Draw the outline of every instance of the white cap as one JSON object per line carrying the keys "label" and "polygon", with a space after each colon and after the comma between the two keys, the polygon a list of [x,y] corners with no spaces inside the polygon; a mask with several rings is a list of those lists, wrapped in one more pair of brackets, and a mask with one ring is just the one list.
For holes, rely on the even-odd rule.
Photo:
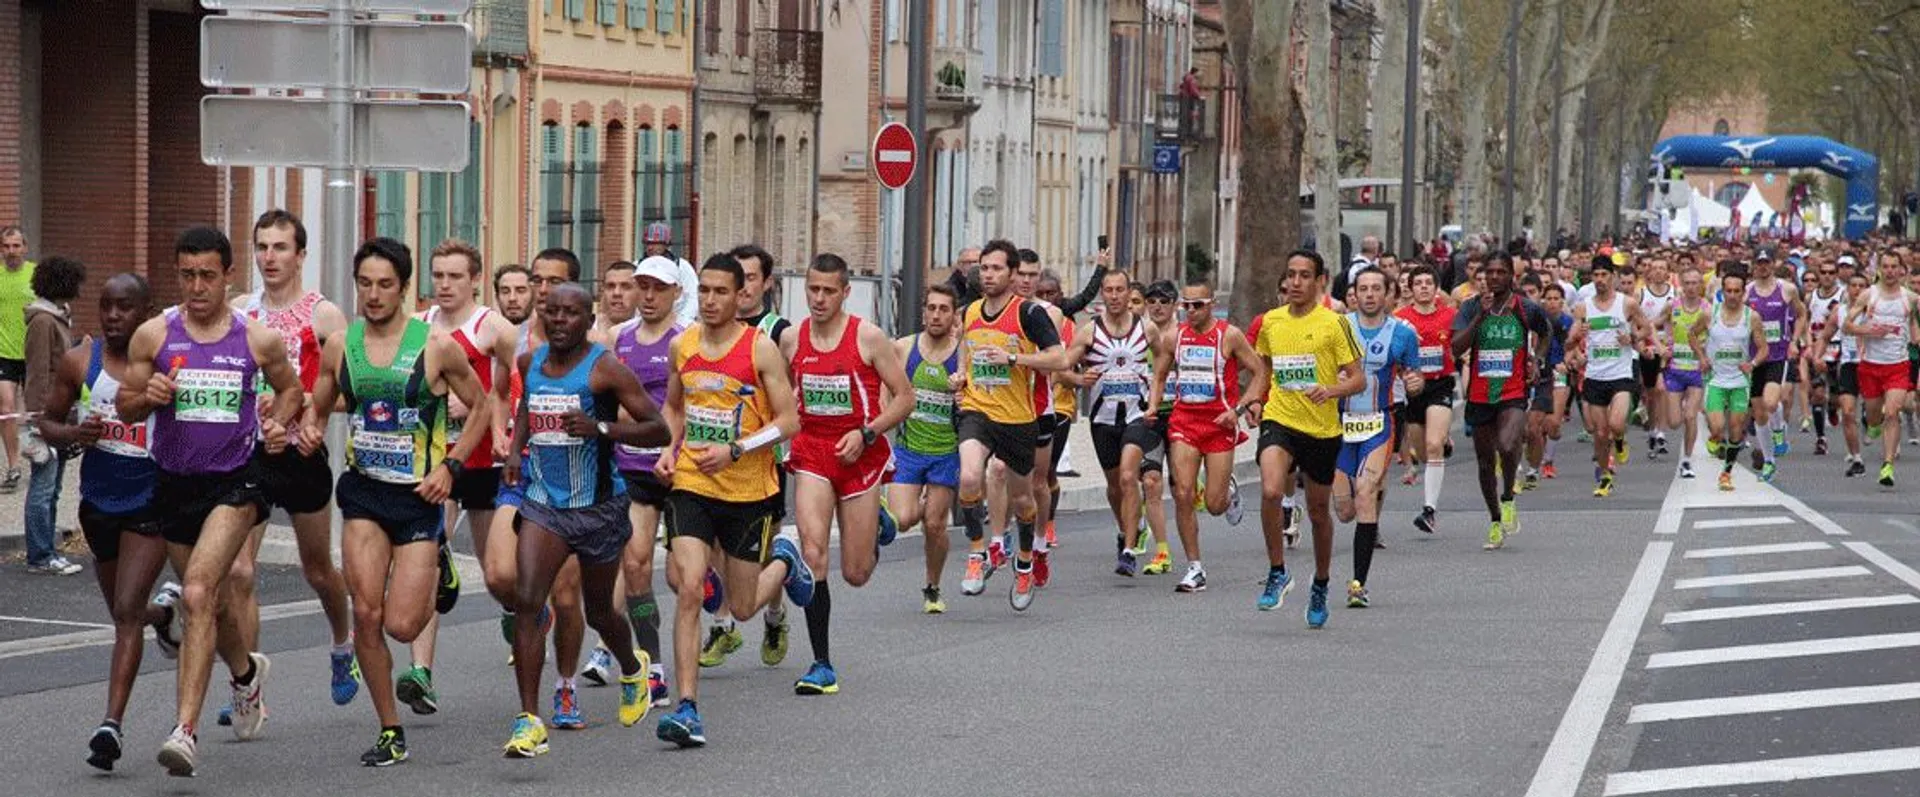
{"label": "white cap", "polygon": [[679,268],[676,262],[663,256],[650,256],[640,260],[635,269],[635,278],[648,277],[667,285],[678,285]]}
{"label": "white cap", "polygon": [[1857,262],[1854,256],[1850,254],[1841,254],[1837,260],[1837,264],[1852,265],[1857,265]]}

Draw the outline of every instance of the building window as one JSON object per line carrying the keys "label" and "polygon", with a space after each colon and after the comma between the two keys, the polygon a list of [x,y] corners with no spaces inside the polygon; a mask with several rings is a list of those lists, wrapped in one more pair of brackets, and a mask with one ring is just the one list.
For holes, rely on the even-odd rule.
{"label": "building window", "polygon": [[678,33],[679,20],[678,7],[679,0],[658,0],[656,25],[658,33],[670,35]]}
{"label": "building window", "polygon": [[423,173],[419,177],[419,199],[416,216],[419,230],[419,244],[415,252],[415,282],[418,296],[427,297],[432,295],[432,281],[427,254],[448,236],[450,175],[446,173]]}
{"label": "building window", "polygon": [[704,16],[705,46],[707,55],[716,55],[720,54],[721,24],[721,5],[720,0],[706,0],[706,12]]}
{"label": "building window", "polygon": [[1041,75],[1056,77],[1064,77],[1064,29],[1065,15],[1064,0],[1043,0],[1039,32],[1039,55],[1038,70]]}
{"label": "building window", "polygon": [[689,236],[690,198],[687,182],[687,165],[682,132],[678,127],[669,127],[665,133],[665,142],[663,156],[665,177],[662,184],[663,203],[666,211],[666,220],[673,232],[673,240],[684,248]]}
{"label": "building window", "polygon": [[376,173],[376,210],[375,217],[376,235],[405,242],[407,238],[406,207],[407,198],[406,171],[383,171]]}
{"label": "building window", "polygon": [[626,0],[627,24],[630,29],[641,30],[646,28],[649,20],[649,13],[647,0]]}
{"label": "building window", "polygon": [[585,10],[586,0],[565,0],[566,17],[571,20],[578,21],[585,19]]}
{"label": "building window", "polygon": [[541,248],[567,247],[569,243],[569,235],[573,221],[567,188],[569,171],[565,158],[565,144],[562,130],[555,122],[543,125],[542,143],[541,198],[545,221],[541,238]]}
{"label": "building window", "polygon": [[481,129],[478,120],[470,123],[469,146],[469,161],[467,168],[454,177],[451,200],[451,237],[479,246],[482,209],[481,204]]}
{"label": "building window", "polygon": [[1726,136],[1730,135],[1730,126],[1727,120],[1723,119],[1718,119],[1713,126],[1713,134],[1717,136]]}
{"label": "building window", "polygon": [[902,28],[902,7],[906,0],[886,0],[884,11],[884,25],[885,37],[888,42],[903,41]]}
{"label": "building window", "polygon": [[752,26],[751,0],[736,0],[734,18],[735,40],[734,55],[738,57],[748,57],[750,53]]}
{"label": "building window", "polygon": [[582,123],[574,129],[574,150],[572,163],[574,223],[572,231],[572,249],[581,261],[583,269],[582,282],[589,285],[593,283],[599,262],[598,247],[600,230],[603,220],[599,204],[599,164],[594,127]]}
{"label": "building window", "polygon": [[636,131],[633,176],[635,196],[635,250],[645,252],[644,232],[647,225],[658,218],[660,172],[658,162],[658,136],[652,126],[642,126]]}
{"label": "building window", "polygon": [[597,0],[596,11],[596,20],[598,24],[609,27],[618,24],[618,18],[619,0]]}

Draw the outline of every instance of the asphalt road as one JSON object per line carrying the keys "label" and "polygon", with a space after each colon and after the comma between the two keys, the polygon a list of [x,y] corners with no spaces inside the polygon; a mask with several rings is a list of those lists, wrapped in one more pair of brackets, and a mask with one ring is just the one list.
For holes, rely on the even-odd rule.
{"label": "asphalt road", "polygon": [[[529,762],[499,758],[516,702],[490,602],[470,593],[446,620],[436,674],[443,711],[409,720],[412,761],[387,771],[357,766],[376,729],[364,695],[345,708],[326,700],[326,629],[296,568],[263,567],[263,602],[273,606],[262,640],[274,663],[265,736],[240,744],[222,727],[203,730],[199,779],[167,779],[151,758],[171,724],[172,664],[150,653],[127,720],[128,757],[108,776],[84,765],[85,743],[103,702],[107,647],[88,636],[107,620],[92,581],[0,573],[0,727],[15,741],[8,768],[19,794],[333,794],[365,788],[419,795],[671,790],[687,794],[1190,794],[1547,795],[1622,794],[1915,794],[1914,682],[1919,682],[1920,598],[1920,540],[1910,494],[1839,476],[1840,458],[1790,453],[1774,490],[1743,480],[1734,496],[1671,478],[1671,464],[1646,462],[1639,440],[1612,498],[1594,499],[1572,436],[1561,446],[1562,477],[1521,498],[1522,531],[1499,553],[1479,549],[1485,525],[1467,447],[1452,461],[1436,537],[1411,529],[1419,488],[1392,487],[1366,611],[1336,605],[1327,630],[1303,627],[1304,584],[1278,613],[1253,610],[1264,561],[1253,518],[1239,529],[1203,519],[1210,591],[1175,596],[1172,575],[1126,579],[1111,574],[1112,517],[1100,511],[1061,516],[1054,582],[1024,615],[1007,607],[1003,574],[982,597],[959,597],[952,566],[946,616],[919,614],[920,539],[903,538],[862,591],[836,585],[834,650],[843,690],[833,697],[795,697],[790,687],[809,659],[797,613],[793,654],[777,669],[759,664],[757,623],[745,626],[748,647],[703,677],[702,704],[710,745],[678,752],[652,738],[652,719],[628,730],[613,722],[614,692],[586,690],[587,731],[554,733],[552,754]],[[1898,602],[1737,618],[1672,614],[1753,604],[1855,599]],[[1336,594],[1351,570],[1344,540],[1332,568]],[[1740,581],[1742,574],[1800,570],[1793,581]],[[1293,554],[1296,573],[1311,565],[1305,544]],[[1787,548],[1725,553],[1758,544]]]}

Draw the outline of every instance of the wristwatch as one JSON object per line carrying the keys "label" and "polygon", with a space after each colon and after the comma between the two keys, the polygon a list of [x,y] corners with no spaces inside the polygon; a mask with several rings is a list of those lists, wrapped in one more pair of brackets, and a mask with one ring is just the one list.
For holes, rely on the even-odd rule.
{"label": "wristwatch", "polygon": [[729,443],[729,451],[731,459],[736,462],[744,456],[745,450],[738,442]]}
{"label": "wristwatch", "polygon": [[870,427],[864,426],[860,429],[864,446],[872,446],[878,438],[878,434]]}
{"label": "wristwatch", "polygon": [[596,431],[601,438],[610,437],[610,427],[608,423],[604,421],[596,423]]}
{"label": "wristwatch", "polygon": [[444,459],[441,464],[448,470],[450,476],[456,481],[464,475],[464,462],[454,459]]}

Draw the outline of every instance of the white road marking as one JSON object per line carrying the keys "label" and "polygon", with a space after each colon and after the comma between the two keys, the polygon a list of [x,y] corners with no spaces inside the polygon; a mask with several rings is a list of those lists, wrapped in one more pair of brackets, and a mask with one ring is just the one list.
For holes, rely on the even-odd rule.
{"label": "white road marking", "polygon": [[1777,490],[1779,494],[1778,503],[1783,507],[1793,512],[1806,522],[1812,525],[1828,536],[1851,536],[1849,532],[1825,516],[1811,509],[1798,499]]}
{"label": "white road marking", "polygon": [[1646,704],[1633,707],[1627,721],[1631,723],[1644,723],[1746,714],[1772,713],[1797,710],[1901,701],[1920,700],[1920,681],[1894,684],[1810,690]]}
{"label": "white road marking", "polygon": [[22,622],[97,629],[111,629],[115,626],[106,624],[20,616],[0,615],[0,621]]}
{"label": "white road marking", "polygon": [[1914,534],[1920,534],[1920,526],[1916,526],[1912,522],[1897,518],[1888,517],[1883,519],[1884,523]]}
{"label": "white road marking", "polygon": [[1685,553],[1683,558],[1696,559],[1744,556],[1828,550],[1832,547],[1829,543],[1815,541],[1811,542],[1783,543],[1696,549]]}
{"label": "white road marking", "polygon": [[1771,783],[1902,771],[1920,769],[1920,746],[1859,752],[1620,773],[1608,777],[1604,795],[1626,795],[1685,789],[1701,789],[1763,783]]}
{"label": "white road marking", "polygon": [[1694,529],[1702,530],[1711,529],[1740,528],[1759,527],[1785,525],[1792,525],[1795,520],[1786,516],[1766,516],[1764,517],[1716,519],[1696,521],[1693,525]]}
{"label": "white road marking", "polygon": [[1874,597],[1829,599],[1753,604],[1707,609],[1669,612],[1662,620],[1662,624],[1669,624],[1782,615],[1789,614],[1920,604],[1920,598],[1906,593]]}
{"label": "white road marking", "polygon": [[1698,589],[1723,586],[1758,584],[1864,576],[1872,574],[1867,568],[1855,565],[1833,567],[1748,573],[1681,579],[1675,581],[1674,588],[1678,590]]}
{"label": "white road marking", "polygon": [[1844,545],[1886,572],[1915,589],[1920,591],[1920,572],[1889,556],[1870,543],[1860,542],[1845,542]]}
{"label": "white road marking", "polygon": [[1920,633],[1900,633],[1807,640],[1782,643],[1770,643],[1690,650],[1656,654],[1649,657],[1647,668],[1653,669],[1848,653],[1914,647],[1920,647]]}

